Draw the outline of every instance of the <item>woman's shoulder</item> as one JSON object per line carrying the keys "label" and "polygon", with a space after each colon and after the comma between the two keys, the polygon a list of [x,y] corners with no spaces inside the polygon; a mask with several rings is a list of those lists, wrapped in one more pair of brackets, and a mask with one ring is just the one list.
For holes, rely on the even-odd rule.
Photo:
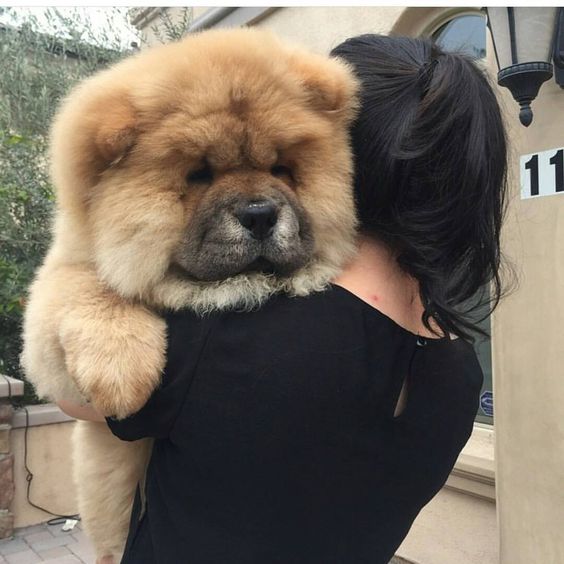
{"label": "woman's shoulder", "polygon": [[278,294],[246,318],[247,323],[256,323],[259,327],[276,325],[281,331],[294,331],[296,335],[306,333],[311,336],[316,335],[320,338],[331,335],[346,340],[357,339],[366,333],[370,334],[387,332],[391,335],[399,336],[403,333],[400,328],[384,315],[370,310],[369,306],[353,294],[338,285],[330,284],[323,291],[315,292],[305,296],[293,296],[285,294]]}
{"label": "woman's shoulder", "polygon": [[383,344],[410,336],[384,316],[369,312],[362,301],[338,286],[330,285],[322,291],[303,296],[292,296],[282,293],[274,295],[259,307],[250,311],[227,310],[211,312],[203,316],[189,310],[185,310],[167,313],[166,318],[170,346],[178,345],[184,349],[187,343],[197,341],[201,343],[204,335],[209,335],[212,341],[233,349],[229,344],[236,341],[247,349],[251,347],[284,348],[288,350],[342,348],[363,346],[367,341],[373,347],[378,340]]}
{"label": "woman's shoulder", "polygon": [[[291,336],[313,339],[322,339],[331,336],[346,341],[367,338],[372,341],[385,340],[424,342],[435,345],[440,341],[444,344],[449,338],[437,339],[423,338],[404,327],[398,322],[368,303],[351,291],[337,284],[329,284],[323,291],[315,292],[305,296],[293,296],[283,293],[275,294],[258,308],[248,311],[232,310],[216,311],[201,315],[188,309],[166,313],[166,319],[169,333],[181,334],[183,340],[190,339],[200,340],[203,333],[222,331],[228,327],[236,332],[260,333],[272,338],[273,334],[285,333]],[[454,349],[463,352],[468,348],[462,343]]]}
{"label": "woman's shoulder", "polygon": [[165,312],[165,319],[169,327],[173,327],[177,330],[188,330],[192,331],[195,327],[199,332],[225,320],[235,320],[246,325],[260,324],[264,320],[277,320],[277,326],[284,319],[288,322],[294,322],[311,320],[322,323],[335,319],[345,319],[362,315],[362,304],[342,288],[331,284],[322,290],[303,296],[293,296],[282,292],[273,295],[258,307],[248,310],[233,309],[215,310],[204,313],[199,313],[187,308],[182,310],[170,311]]}

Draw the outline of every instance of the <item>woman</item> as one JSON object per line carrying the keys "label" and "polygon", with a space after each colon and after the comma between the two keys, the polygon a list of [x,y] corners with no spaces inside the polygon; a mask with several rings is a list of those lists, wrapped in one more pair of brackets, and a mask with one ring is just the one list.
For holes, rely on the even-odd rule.
{"label": "woman", "polygon": [[506,148],[503,126],[495,96],[481,72],[465,57],[442,52],[428,40],[368,35],[347,40],[332,52],[350,63],[362,82],[361,110],[352,132],[357,167],[355,189],[361,226],[358,256],[328,290],[305,298],[273,297],[261,310],[249,313],[219,313],[201,320],[187,312],[168,315],[169,357],[162,386],[139,413],[123,421],[107,421],[115,434],[128,441],[148,436],[157,438],[143,491],[137,496],[123,563],[264,564],[387,563],[407,533],[418,512],[442,487],[472,429],[483,375],[468,339],[476,328],[467,315],[470,303],[490,284],[491,305],[495,307],[501,294],[499,238],[504,204]]}

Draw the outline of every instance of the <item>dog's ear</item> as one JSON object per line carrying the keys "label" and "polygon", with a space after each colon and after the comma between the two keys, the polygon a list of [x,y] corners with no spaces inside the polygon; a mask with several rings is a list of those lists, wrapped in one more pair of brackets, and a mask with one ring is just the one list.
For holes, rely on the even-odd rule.
{"label": "dog's ear", "polygon": [[117,88],[107,81],[101,81],[94,77],[74,90],[63,104],[55,119],[51,133],[51,156],[53,177],[59,202],[80,205],[89,199],[91,190],[106,170],[126,155],[135,142],[138,126],[135,111],[127,91],[123,88]]}
{"label": "dog's ear", "polygon": [[130,103],[124,99],[115,99],[111,101],[105,100],[109,104],[104,108],[100,108],[99,117],[101,118],[97,124],[93,123],[93,133],[94,149],[98,152],[99,166],[103,169],[122,158],[133,145],[136,137],[136,121],[133,109]]}
{"label": "dog's ear", "polygon": [[358,103],[357,98],[358,82],[350,68],[343,62],[337,59],[329,59],[325,57],[312,55],[306,57],[302,55],[292,57],[291,66],[299,78],[308,95],[310,102],[315,109],[342,121],[350,122],[356,114]]}

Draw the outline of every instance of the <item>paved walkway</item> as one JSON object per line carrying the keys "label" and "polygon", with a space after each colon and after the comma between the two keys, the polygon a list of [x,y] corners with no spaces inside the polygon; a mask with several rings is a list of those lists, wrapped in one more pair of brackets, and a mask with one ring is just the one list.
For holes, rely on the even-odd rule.
{"label": "paved walkway", "polygon": [[[0,540],[0,564],[33,564],[47,562],[54,564],[96,564],[93,550],[83,531],[82,532],[80,521],[71,532],[62,532],[61,525],[51,526],[43,524],[16,530],[13,539]],[[408,561],[395,557],[389,564],[410,564]]]}
{"label": "paved walkway", "polygon": [[0,563],[15,564],[33,564],[46,562],[61,564],[94,564],[95,560],[93,549],[86,538],[79,522],[72,531],[66,532],[62,531],[61,525],[51,526],[43,524],[16,530],[13,539],[0,540]]}

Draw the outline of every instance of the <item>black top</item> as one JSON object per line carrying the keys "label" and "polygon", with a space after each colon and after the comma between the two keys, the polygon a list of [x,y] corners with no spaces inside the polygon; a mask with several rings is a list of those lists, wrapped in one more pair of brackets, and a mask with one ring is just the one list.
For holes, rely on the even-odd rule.
{"label": "black top", "polygon": [[[471,432],[483,376],[471,345],[460,339],[421,340],[343,288],[334,285],[330,290],[303,298],[275,297],[252,313],[223,312],[202,319],[189,312],[168,315],[168,361],[162,385],[140,412],[123,421],[108,421],[113,432],[123,440],[157,437],[146,480],[146,512],[140,512],[139,494],[134,508],[130,533],[123,563],[202,564],[386,564],[407,533],[418,512],[441,488]],[[392,416],[403,381],[408,376],[408,405],[399,417]]]}

